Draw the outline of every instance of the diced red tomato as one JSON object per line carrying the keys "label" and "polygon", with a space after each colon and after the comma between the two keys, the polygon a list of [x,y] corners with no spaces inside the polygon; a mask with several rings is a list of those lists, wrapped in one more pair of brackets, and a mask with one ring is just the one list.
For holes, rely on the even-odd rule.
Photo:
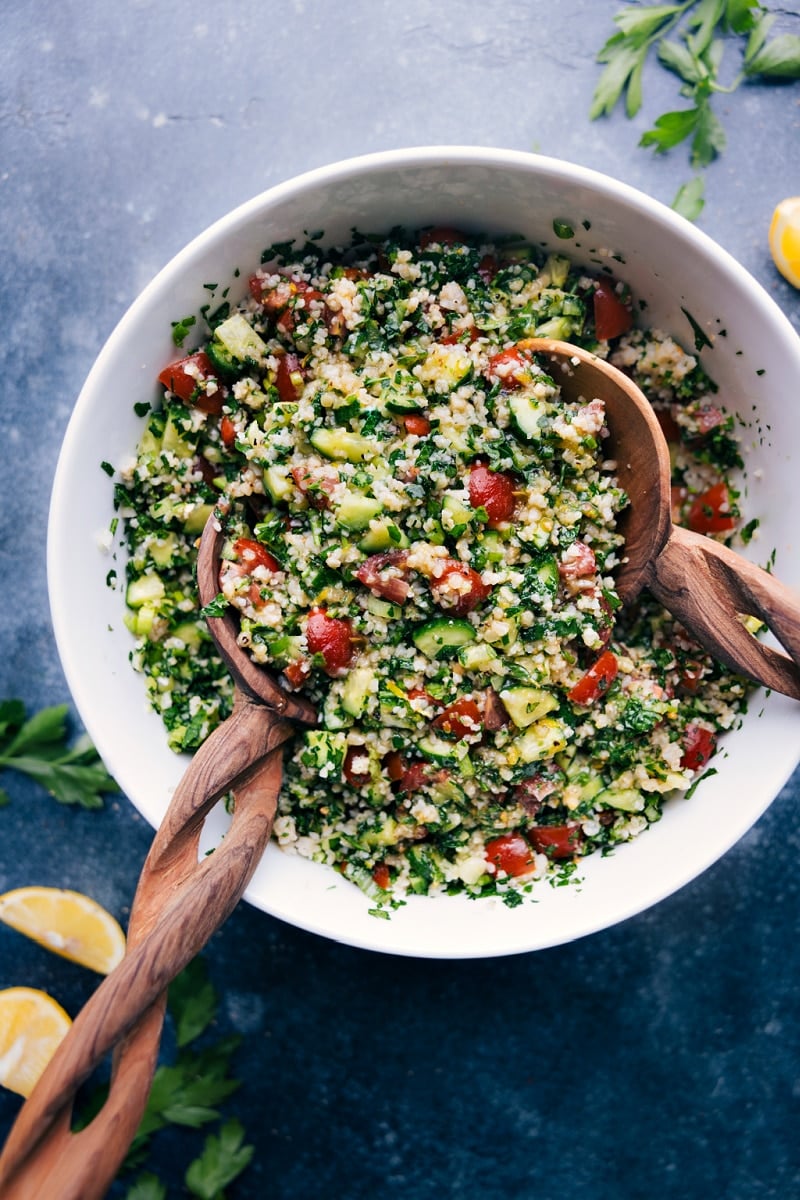
{"label": "diced red tomato", "polygon": [[394,750],[387,753],[382,760],[382,764],[390,781],[394,783],[399,782],[407,770],[407,766],[401,754]]}
{"label": "diced red tomato", "polygon": [[476,464],[471,469],[468,482],[468,488],[471,505],[475,508],[484,507],[489,518],[489,525],[494,528],[498,523],[509,520],[513,515],[516,505],[515,482],[511,474],[494,471],[481,464]]}
{"label": "diced red tomato", "polygon": [[276,380],[276,386],[281,401],[288,402],[293,402],[297,400],[302,389],[302,373],[300,361],[297,355],[293,353],[288,353],[281,356],[278,364]]}
{"label": "diced red tomato", "polygon": [[430,421],[427,417],[420,415],[413,414],[401,418],[407,434],[423,437],[430,433],[431,426]]}
{"label": "diced red tomato", "polygon": [[373,592],[393,603],[403,604],[408,596],[411,585],[397,574],[405,565],[408,553],[402,549],[374,555],[365,560],[354,573],[354,577]]}
{"label": "diced red tomato", "polygon": [[704,668],[702,663],[696,660],[686,659],[680,667],[679,681],[679,685],[682,690],[693,694],[697,692],[699,686],[704,674]]}
{"label": "diced red tomato", "polygon": [[312,507],[322,510],[330,507],[329,493],[333,491],[339,482],[338,475],[316,474],[312,475],[307,466],[303,464],[299,464],[291,468],[291,473],[298,490],[305,496]]}
{"label": "diced red tomato", "polygon": [[291,661],[284,669],[283,673],[292,688],[298,689],[302,687],[310,676],[312,668],[310,662],[305,659],[300,658]]}
{"label": "diced red tomato", "polygon": [[586,706],[592,704],[607,692],[618,672],[618,660],[612,651],[606,649],[567,694],[570,702]]}
{"label": "diced red tomato", "polygon": [[486,600],[491,592],[491,588],[483,582],[479,573],[466,564],[450,559],[448,564],[440,576],[431,582],[431,591],[435,602],[447,611],[457,616],[464,616]]}
{"label": "diced red tomato", "polygon": [[343,776],[351,786],[359,788],[368,785],[371,780],[370,769],[356,769],[355,763],[368,759],[368,753],[366,747],[350,745],[345,756],[342,769]]}
{"label": "diced red tomato", "polygon": [[208,357],[202,350],[174,362],[159,373],[158,380],[181,400],[204,412],[217,415],[221,412],[226,393],[225,389],[217,382],[216,390],[208,392],[202,388],[205,381],[217,381],[216,370]]}
{"label": "diced red tomato", "polygon": [[474,323],[460,328],[453,329],[449,332],[438,337],[438,341],[443,345],[451,345],[462,344],[471,345],[480,335],[478,330]]}
{"label": "diced red tomato", "polygon": [[611,280],[602,279],[597,281],[594,292],[593,301],[595,332],[598,340],[610,340],[627,332],[633,327],[633,317],[631,312],[621,300]]}
{"label": "diced red tomato", "polygon": [[236,437],[236,432],[235,427],[229,416],[225,415],[220,422],[220,437],[224,445],[229,448],[234,445]]}
{"label": "diced red tomato", "polygon": [[322,608],[310,611],[306,627],[307,646],[311,654],[319,654],[323,657],[325,671],[329,674],[337,674],[351,662],[353,655],[352,632],[351,622],[345,618],[330,618]]}
{"label": "diced red tomato", "polygon": [[243,566],[247,568],[249,574],[257,567],[262,566],[271,572],[279,572],[283,569],[277,559],[259,542],[255,540],[242,537],[234,542],[233,551]]}
{"label": "diced red tomato", "polygon": [[686,727],[683,737],[683,752],[680,765],[685,769],[696,771],[707,763],[716,749],[716,735],[706,728],[695,723],[691,723]]}
{"label": "diced red tomato", "polygon": [[429,704],[437,708],[438,703],[433,696],[431,696],[425,688],[420,687],[416,687],[411,689],[407,692],[407,696],[410,702],[417,699],[424,699]]}
{"label": "diced red tomato", "polygon": [[432,727],[445,735],[459,740],[467,736],[479,732],[481,725],[481,711],[477,703],[468,697],[456,701],[444,709],[432,722]]}
{"label": "diced red tomato", "polygon": [[584,542],[576,541],[565,551],[562,559],[558,564],[558,571],[562,579],[571,579],[588,578],[596,574],[597,568],[596,558],[591,548]]}
{"label": "diced red tomato", "polygon": [[584,839],[582,831],[578,825],[565,825],[540,826],[534,827],[526,832],[537,852],[546,854],[550,858],[560,859],[573,857],[582,845]]}
{"label": "diced red tomato", "polygon": [[736,527],[736,518],[730,513],[730,496],[727,486],[724,482],[718,482],[701,495],[695,498],[690,507],[687,520],[689,528],[695,532],[704,534],[730,531]]}
{"label": "diced red tomato", "polygon": [[531,846],[522,834],[515,832],[501,835],[487,842],[485,848],[485,857],[488,862],[494,865],[509,876],[520,876],[530,873],[535,866],[535,862]]}
{"label": "diced red tomato", "polygon": [[391,881],[391,874],[388,866],[384,863],[379,863],[374,868],[372,874],[373,881],[384,891],[390,887]]}
{"label": "diced red tomato", "polygon": [[558,784],[556,776],[539,773],[521,780],[512,790],[512,797],[514,802],[521,805],[530,815],[536,815],[540,809],[543,801],[557,790]]}
{"label": "diced red tomato", "polygon": [[420,236],[419,242],[421,249],[425,249],[435,243],[442,245],[450,246],[456,244],[463,244],[465,239],[463,233],[451,227],[440,226],[432,228],[423,232]]}
{"label": "diced red tomato", "polygon": [[517,345],[495,354],[489,360],[486,375],[499,378],[504,389],[510,390],[529,382],[532,376],[532,358],[529,352]]}
{"label": "diced red tomato", "polygon": [[725,422],[726,416],[720,409],[715,406],[706,404],[702,406],[695,415],[698,427],[697,432],[697,437],[701,438],[706,436],[714,429]]}
{"label": "diced red tomato", "polygon": [[428,764],[417,760],[406,767],[399,781],[398,792],[403,793],[413,793],[419,791],[431,778]]}

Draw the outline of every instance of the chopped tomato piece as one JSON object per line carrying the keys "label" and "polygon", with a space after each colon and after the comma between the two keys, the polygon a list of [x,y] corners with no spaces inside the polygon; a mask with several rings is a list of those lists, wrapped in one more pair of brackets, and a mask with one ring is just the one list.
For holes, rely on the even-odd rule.
{"label": "chopped tomato piece", "polygon": [[288,402],[293,402],[297,400],[302,389],[302,373],[300,361],[297,355],[293,353],[288,353],[281,356],[278,364],[276,380],[276,386],[281,401]]}
{"label": "chopped tomato piece", "polygon": [[603,279],[597,281],[594,292],[593,305],[596,337],[600,340],[610,340],[627,332],[633,327],[633,317],[631,311],[621,300],[612,281]]}
{"label": "chopped tomato piece", "polygon": [[438,702],[429,694],[425,688],[420,687],[416,687],[409,690],[407,694],[409,701],[417,699],[423,699],[429,704],[435,707],[438,707]]}
{"label": "chopped tomato piece", "polygon": [[343,776],[351,786],[359,788],[368,785],[371,780],[368,761],[368,753],[366,747],[350,745],[347,750],[344,760],[342,770]]}
{"label": "chopped tomato piece", "polygon": [[427,763],[419,761],[410,764],[404,771],[399,781],[398,791],[402,793],[413,793],[417,791],[430,781],[429,767]]}
{"label": "chopped tomato piece", "polygon": [[371,556],[354,572],[354,577],[376,594],[394,603],[403,604],[408,596],[410,585],[400,574],[406,562],[408,552],[401,550],[395,550]]}
{"label": "chopped tomato piece", "polygon": [[558,789],[558,776],[539,773],[521,780],[512,790],[512,797],[515,803],[520,804],[531,816],[535,816],[539,811],[544,800]]}
{"label": "chopped tomato piece", "polygon": [[444,709],[432,722],[433,727],[445,735],[459,740],[471,734],[479,732],[481,725],[481,712],[479,706],[473,699],[463,698],[456,701]]}
{"label": "chopped tomato piece", "polygon": [[466,564],[450,559],[448,564],[438,579],[432,580],[431,589],[434,600],[441,607],[457,616],[466,615],[487,599],[491,592],[491,588],[483,582],[479,573]]}
{"label": "chopped tomato piece", "polygon": [[695,532],[704,534],[729,531],[735,529],[736,517],[730,513],[730,496],[727,486],[724,482],[718,482],[701,495],[695,498],[690,507],[687,520],[689,528]]}
{"label": "chopped tomato piece", "polygon": [[307,646],[311,654],[319,654],[323,657],[325,671],[329,674],[337,674],[349,664],[353,657],[352,630],[351,622],[347,619],[331,618],[322,608],[310,611],[306,627]]}
{"label": "chopped tomato piece", "polygon": [[452,329],[447,333],[439,336],[438,341],[443,345],[470,344],[476,340],[480,335],[478,330],[474,323],[470,325]]}
{"label": "chopped tomato piece", "polygon": [[514,346],[492,356],[489,360],[486,375],[499,378],[504,389],[510,390],[523,385],[532,379],[532,357],[529,352],[518,346]]}
{"label": "chopped tomato piece", "polygon": [[521,876],[529,873],[535,868],[535,861],[531,846],[523,835],[515,832],[501,835],[487,842],[485,848],[485,857],[488,862],[494,865],[509,876]]}
{"label": "chopped tomato piece", "polygon": [[499,523],[510,519],[513,515],[516,506],[515,481],[510,474],[494,471],[481,464],[476,464],[471,469],[468,482],[470,504],[475,508],[484,507],[489,519],[489,525],[493,527]]}
{"label": "chopped tomato piece", "polygon": [[537,852],[546,854],[549,858],[571,858],[576,853],[583,843],[584,837],[579,825],[565,825],[539,826],[528,829],[528,836]]}
{"label": "chopped tomato piece", "polygon": [[706,404],[702,406],[695,415],[698,427],[697,432],[697,437],[700,438],[707,436],[711,431],[726,421],[726,416],[720,409],[715,406]]}
{"label": "chopped tomato piece", "polygon": [[390,887],[391,881],[391,874],[388,866],[384,863],[379,863],[374,868],[372,874],[373,881],[384,891]]}
{"label": "chopped tomato piece", "polygon": [[236,432],[235,427],[229,416],[225,415],[220,422],[220,437],[224,445],[229,448],[234,445],[236,437]]}
{"label": "chopped tomato piece", "polygon": [[618,672],[618,660],[612,651],[606,649],[567,694],[570,702],[585,706],[593,703],[606,693]]}
{"label": "chopped tomato piece", "polygon": [[300,658],[293,660],[284,668],[283,673],[292,688],[298,689],[302,687],[311,673],[311,664],[305,659]]}
{"label": "chopped tomato piece", "polygon": [[[218,415],[221,411],[226,393],[224,388],[218,383],[215,369],[205,352],[199,351],[174,362],[160,372],[158,379],[162,384],[181,400],[204,412]],[[210,390],[206,390],[210,383]]]}
{"label": "chopped tomato piece", "polygon": [[401,754],[394,750],[387,753],[382,760],[382,764],[390,781],[394,783],[401,780],[407,769],[406,764]]}
{"label": "chopped tomato piece", "polygon": [[306,498],[311,506],[320,510],[329,508],[331,503],[329,495],[335,488],[339,482],[339,476],[323,474],[312,474],[307,466],[303,464],[299,464],[291,468],[291,474],[298,489]]}
{"label": "chopped tomato piece", "polygon": [[591,548],[585,542],[577,541],[566,549],[558,565],[559,576],[564,579],[588,578],[596,574],[597,568],[596,558]]}
{"label": "chopped tomato piece", "polygon": [[234,542],[233,551],[243,566],[247,568],[248,573],[252,573],[255,568],[261,566],[272,572],[279,572],[283,569],[277,559],[259,542],[255,540],[242,537]]}
{"label": "chopped tomato piece", "polygon": [[419,243],[421,249],[425,249],[434,244],[450,246],[456,244],[463,244],[465,239],[463,233],[451,227],[440,226],[432,228],[423,232],[420,236]]}
{"label": "chopped tomato piece", "polygon": [[678,684],[683,690],[693,694],[697,692],[700,683],[704,674],[704,667],[702,663],[696,660],[687,659],[681,664]]}
{"label": "chopped tomato piece", "polygon": [[716,750],[716,735],[706,728],[695,723],[687,725],[683,735],[683,754],[681,760],[681,766],[685,769],[696,771],[705,765]]}
{"label": "chopped tomato piece", "polygon": [[430,433],[431,425],[427,417],[420,415],[409,415],[401,418],[407,434],[423,437]]}

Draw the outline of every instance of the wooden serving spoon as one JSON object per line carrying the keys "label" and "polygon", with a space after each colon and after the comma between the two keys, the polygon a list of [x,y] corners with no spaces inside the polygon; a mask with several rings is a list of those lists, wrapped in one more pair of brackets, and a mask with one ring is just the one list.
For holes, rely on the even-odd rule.
{"label": "wooden serving spoon", "polygon": [[[669,448],[652,408],[640,389],[621,371],[590,352],[556,340],[530,338],[518,344],[549,365],[551,375],[569,401],[600,399],[604,402],[609,430],[608,458],[616,460],[615,474],[631,501],[619,524],[625,537],[624,560],[615,573],[616,588],[624,604],[630,603],[645,587],[717,658],[740,674],[795,699],[800,699],[800,596],[777,579],[713,539],[672,524]],[[742,616],[758,617],[786,649],[788,656],[761,643],[744,627]]]}
{"label": "wooden serving spoon", "polygon": [[[144,865],[132,908],[125,959],[104,981],[85,1005],[17,1118],[0,1157],[0,1194],[4,1200],[101,1200],[114,1180],[144,1113],[156,1064],[168,986],[229,916],[244,891],[268,843],[281,786],[283,745],[299,725],[316,725],[316,712],[307,700],[285,692],[267,671],[257,666],[237,644],[237,620],[231,611],[223,618],[209,618],[208,626],[235,683],[233,711],[198,750],[174,795]],[[114,1062],[110,1090],[102,1109],[85,1129],[73,1133],[70,1127],[75,1093],[101,1061],[113,1050]],[[219,519],[210,517],[201,539],[197,568],[201,604],[208,604],[218,593],[219,559],[224,536]],[[205,817],[219,799],[234,790],[232,825],[217,849],[198,863],[198,844]]]}

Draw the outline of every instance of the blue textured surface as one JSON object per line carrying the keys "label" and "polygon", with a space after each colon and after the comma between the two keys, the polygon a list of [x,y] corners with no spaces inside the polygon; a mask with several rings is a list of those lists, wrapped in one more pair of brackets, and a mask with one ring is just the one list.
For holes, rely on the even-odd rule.
{"label": "blue textured surface", "polygon": [[[506,960],[460,963],[394,960],[324,942],[241,907],[205,954],[222,999],[218,1032],[244,1035],[235,1066],[244,1084],[229,1108],[241,1115],[257,1155],[229,1197],[579,1197],[588,1200],[719,1197],[744,1200],[800,1196],[798,951],[798,773],[754,829],[714,868],[656,909],[575,945]],[[642,131],[663,109],[679,106],[675,81],[653,65],[645,76],[646,110],[632,123],[620,115],[591,125],[586,116],[598,72],[593,56],[610,32],[615,0],[425,2],[246,2],[18,0],[4,6],[0,62],[0,232],[3,309],[0,564],[5,595],[0,615],[0,697],[20,696],[31,708],[69,700],[51,636],[43,565],[49,484],[72,404],[98,350],[136,293],[186,241],[235,204],[299,171],[356,153],[414,144],[471,143],[537,150],[607,171],[669,203],[690,172],[682,148],[659,159],[635,146]],[[798,88],[748,85],[719,103],[730,146],[707,172],[707,206],[699,223],[758,278],[800,328],[800,295],[780,278],[769,260],[765,232],[776,200],[798,192]],[[17,777],[4,779],[13,800],[0,814],[0,891],[33,882],[79,888],[124,919],[151,833],[124,797],[93,813],[66,810]],[[0,926],[0,987],[23,984],[46,988],[74,1014],[95,978]],[[179,1196],[184,1167],[197,1150],[197,1135],[169,1133],[156,1140],[150,1164]],[[19,1107],[15,1097],[0,1095],[0,1129],[5,1130]],[[780,27],[798,33],[797,7],[783,6]]]}

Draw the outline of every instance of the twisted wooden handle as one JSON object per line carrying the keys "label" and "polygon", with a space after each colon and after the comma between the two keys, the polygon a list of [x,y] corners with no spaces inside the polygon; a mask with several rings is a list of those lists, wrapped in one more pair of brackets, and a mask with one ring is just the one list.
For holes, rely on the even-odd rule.
{"label": "twisted wooden handle", "polygon": [[[653,594],[718,658],[736,671],[763,685],[795,699],[800,699],[800,596],[773,576],[724,546],[703,535],[675,526],[657,559],[651,564],[648,585]],[[764,622],[788,652],[788,656],[761,643],[742,625],[741,615],[755,616]]]}
{"label": "twisted wooden handle", "polygon": [[[233,714],[199,749],[179,786],[144,864],[132,912],[126,957],[90,998],[17,1118],[0,1159],[0,1194],[7,1200],[101,1200],[120,1167],[144,1111],[157,1058],[168,984],[195,956],[232,911],[247,886],[269,839],[281,784],[282,746],[294,729],[239,690]],[[109,1096],[100,1112],[84,1130],[74,1134],[69,1127],[76,1090],[111,1050],[117,1050]],[[198,864],[198,841],[206,814],[236,782],[233,822],[220,847]]]}

